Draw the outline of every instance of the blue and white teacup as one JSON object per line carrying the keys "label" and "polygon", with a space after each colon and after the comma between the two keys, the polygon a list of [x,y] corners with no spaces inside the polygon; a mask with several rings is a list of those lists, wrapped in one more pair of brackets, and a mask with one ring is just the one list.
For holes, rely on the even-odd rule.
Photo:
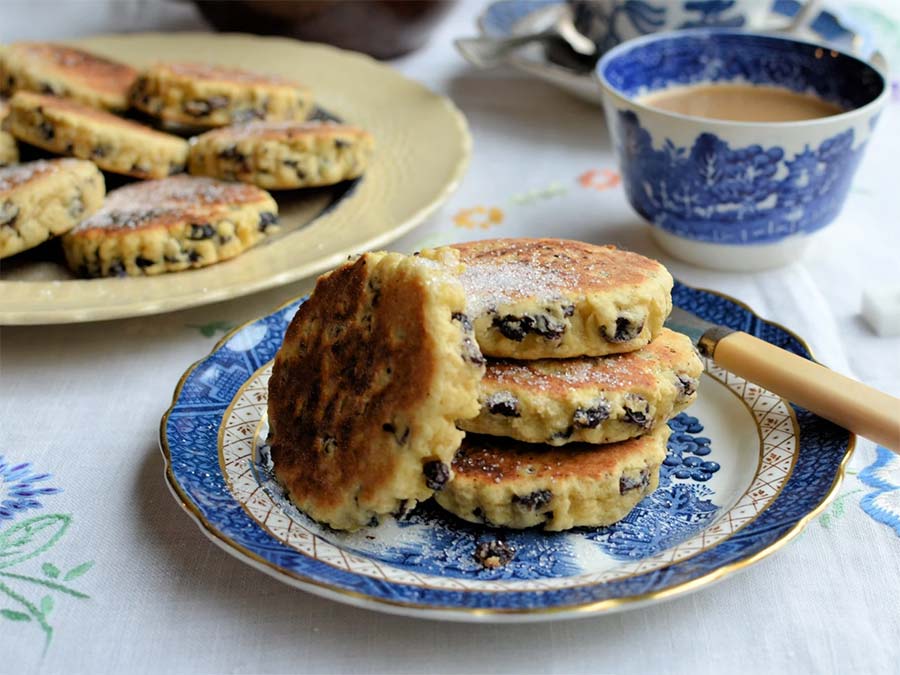
{"label": "blue and white teacup", "polygon": [[[889,95],[886,79],[877,69],[851,56],[813,44],[783,37],[713,29],[699,29],[649,35],[620,45],[603,56],[596,69],[604,92],[604,107],[629,202],[651,224],[654,237],[670,254],[699,266],[729,270],[757,270],[783,265],[796,259],[809,242],[809,236],[831,222],[840,212],[868,140]],[[786,122],[744,122],[696,117],[658,109],[639,101],[644,96],[674,87],[720,83],[775,86],[814,96],[837,105],[846,112],[807,120]]]}

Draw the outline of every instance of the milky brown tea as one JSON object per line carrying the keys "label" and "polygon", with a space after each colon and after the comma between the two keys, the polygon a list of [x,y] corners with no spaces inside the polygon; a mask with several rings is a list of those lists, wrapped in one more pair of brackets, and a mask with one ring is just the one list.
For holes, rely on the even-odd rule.
{"label": "milky brown tea", "polygon": [[732,121],[763,122],[784,122],[816,119],[841,113],[845,110],[837,105],[811,95],[798,93],[785,88],[739,84],[705,84],[672,88],[649,94],[637,99],[639,103],[658,109],[691,116]]}

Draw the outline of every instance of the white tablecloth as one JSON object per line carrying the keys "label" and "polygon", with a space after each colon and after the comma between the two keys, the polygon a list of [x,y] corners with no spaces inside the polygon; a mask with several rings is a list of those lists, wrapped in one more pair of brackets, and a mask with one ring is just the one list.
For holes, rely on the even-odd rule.
{"label": "white tablecloth", "polygon": [[[0,672],[254,672],[455,673],[821,672],[900,672],[900,526],[876,521],[859,503],[879,490],[900,509],[900,464],[879,488],[859,481],[855,474],[875,460],[875,447],[861,442],[840,498],[781,553],[703,592],[645,609],[584,620],[521,626],[459,625],[386,616],[343,606],[290,588],[245,566],[208,542],[172,499],[165,485],[157,438],[159,420],[183,371],[229,329],[307,290],[303,282],[235,301],[157,317],[72,326],[4,328],[0,332],[0,500],[0,543],[14,525],[45,515],[32,540],[45,545],[36,555],[0,570]],[[426,49],[394,63],[401,71],[453,97],[468,117],[474,138],[473,163],[460,189],[428,223],[394,245],[399,250],[474,237],[537,234],[610,242],[663,259],[680,280],[734,295],[807,339],[822,362],[900,396],[900,338],[877,338],[859,317],[862,288],[899,282],[900,233],[898,161],[900,150],[900,92],[884,113],[842,216],[820,236],[804,259],[785,269],[752,275],[707,272],[670,260],[653,244],[620,189],[600,110],[509,70],[475,73],[452,51],[451,37],[471,33],[480,2],[461,2]],[[0,40],[67,37],[114,30],[203,28],[188,4],[137,2],[6,2],[0,3]],[[881,33],[886,49],[900,51],[900,6],[883,3],[878,16],[856,7]],[[30,603],[45,623],[41,625],[19,600]]]}

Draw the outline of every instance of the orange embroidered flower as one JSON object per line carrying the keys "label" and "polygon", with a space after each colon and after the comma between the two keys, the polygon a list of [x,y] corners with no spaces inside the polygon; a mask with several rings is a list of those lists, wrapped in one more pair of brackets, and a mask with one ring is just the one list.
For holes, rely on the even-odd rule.
{"label": "orange embroidered flower", "polygon": [[454,215],[453,220],[456,226],[468,229],[488,229],[493,226],[501,224],[504,219],[504,214],[502,210],[496,207],[489,207],[478,206],[461,210]]}
{"label": "orange embroidered flower", "polygon": [[581,174],[578,178],[578,182],[582,187],[599,191],[604,191],[615,187],[619,185],[621,181],[620,175],[613,170],[604,168],[605,169],[593,169]]}

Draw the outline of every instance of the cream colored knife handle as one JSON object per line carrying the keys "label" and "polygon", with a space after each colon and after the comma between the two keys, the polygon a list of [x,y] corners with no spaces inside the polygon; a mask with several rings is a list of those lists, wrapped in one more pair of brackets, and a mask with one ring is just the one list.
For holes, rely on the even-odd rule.
{"label": "cream colored knife handle", "polygon": [[719,338],[710,349],[712,358],[718,365],[786,399],[862,436],[900,453],[900,400],[828,369],[816,363],[781,349],[746,333],[733,332]]}

